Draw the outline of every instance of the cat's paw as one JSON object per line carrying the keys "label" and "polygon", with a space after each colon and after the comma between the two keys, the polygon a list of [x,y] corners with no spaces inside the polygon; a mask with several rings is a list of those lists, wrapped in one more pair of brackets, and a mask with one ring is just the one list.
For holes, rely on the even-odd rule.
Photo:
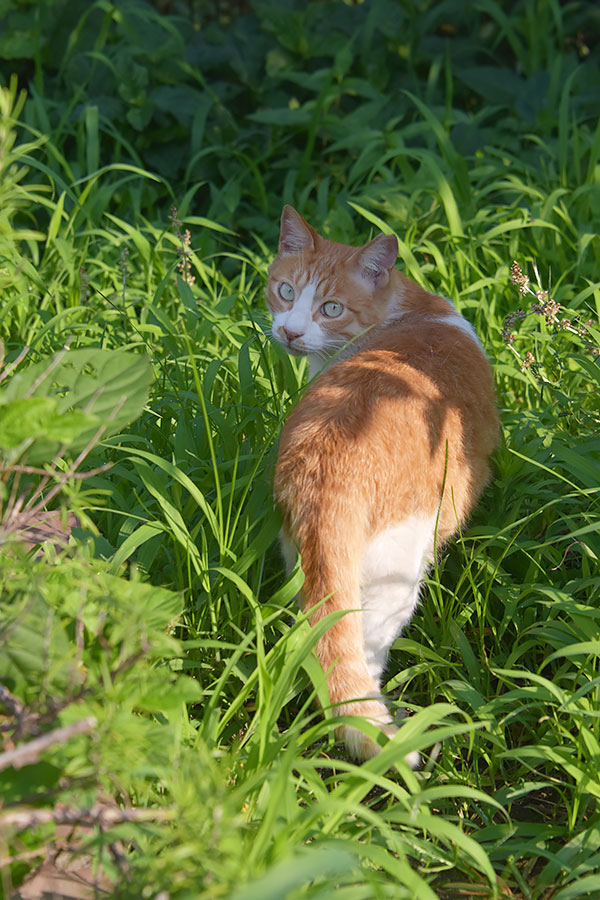
{"label": "cat's paw", "polygon": [[[355,759],[361,762],[365,761],[379,754],[383,748],[380,744],[358,729],[347,726],[342,726],[337,733],[344,743],[349,754]],[[420,754],[416,751],[410,751],[404,758],[411,769],[418,769],[421,764]],[[381,724],[376,723],[382,732],[391,740],[399,729],[392,723]]]}
{"label": "cat's paw", "polygon": [[422,761],[420,753],[417,751],[411,751],[405,756],[405,760],[411,769],[415,770],[421,767]]}
{"label": "cat's paw", "polygon": [[[411,751],[403,757],[412,770],[420,768],[422,762],[421,757],[418,751]],[[381,729],[391,740],[400,729],[395,725],[387,725]]]}
{"label": "cat's paw", "polygon": [[[420,753],[417,751],[410,751],[404,758],[412,770],[417,769],[421,767],[422,763],[422,759]],[[407,717],[406,711],[401,707],[397,707],[394,714],[395,732],[396,732],[401,728],[403,723]]]}

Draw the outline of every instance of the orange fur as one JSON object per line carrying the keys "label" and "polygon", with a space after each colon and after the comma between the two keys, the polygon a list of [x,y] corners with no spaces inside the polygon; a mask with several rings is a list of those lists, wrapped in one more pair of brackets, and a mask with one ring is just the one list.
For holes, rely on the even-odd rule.
{"label": "orange fur", "polygon": [[[317,645],[317,654],[326,673],[331,703],[340,713],[365,715],[390,735],[395,730],[373,674],[367,667],[362,630],[361,597],[363,565],[369,542],[401,522],[429,521],[439,512],[437,545],[450,538],[467,517],[490,476],[488,458],[497,441],[498,424],[490,366],[474,335],[470,335],[449,302],[426,292],[393,268],[393,238],[380,236],[364,248],[353,248],[324,240],[289,206],[283,214],[279,255],[271,266],[267,299],[272,312],[285,315],[285,303],[277,292],[282,281],[293,285],[298,299],[309,284],[314,297],[306,332],[331,337],[334,347],[359,336],[348,358],[341,358],[318,376],[289,417],[283,429],[275,477],[275,493],[284,519],[284,537],[300,549],[304,581],[302,607],[310,610],[329,596],[313,613],[312,622],[335,610],[354,610],[330,627]],[[379,749],[359,731],[345,726],[339,730],[352,753],[362,759]],[[321,311],[328,299],[344,305],[342,316],[329,320]],[[287,349],[302,353],[302,334]],[[290,246],[284,241],[291,228],[294,236]]]}

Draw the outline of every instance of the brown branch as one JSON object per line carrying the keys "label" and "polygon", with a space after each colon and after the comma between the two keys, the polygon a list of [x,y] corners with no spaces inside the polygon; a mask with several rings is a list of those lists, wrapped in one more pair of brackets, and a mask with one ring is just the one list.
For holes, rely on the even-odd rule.
{"label": "brown branch", "polygon": [[98,803],[87,809],[64,806],[58,806],[51,809],[17,809],[0,815],[0,829],[7,827],[15,828],[20,831],[44,824],[98,826],[102,828],[110,828],[116,825],[131,822],[141,822],[157,820],[169,820],[175,818],[175,811],[171,809],[125,808]]}
{"label": "brown branch", "polygon": [[25,707],[21,700],[9,691],[5,685],[0,684],[0,702],[11,714],[17,718],[21,718],[25,710]]}
{"label": "brown branch", "polygon": [[[64,473],[54,469],[50,470],[31,466],[21,465],[14,464],[3,467],[0,466],[0,475],[6,473],[17,473],[34,474],[44,476],[50,476],[53,478],[62,478]],[[72,475],[73,480],[82,480],[101,473],[112,467],[115,463],[107,462],[96,468],[82,472],[77,472]]]}
{"label": "brown branch", "polygon": [[70,725],[55,729],[31,741],[12,750],[7,751],[0,755],[0,772],[11,766],[17,768],[37,762],[41,754],[50,746],[57,743],[64,743],[75,735],[91,731],[96,727],[97,721],[93,715]]}
{"label": "brown branch", "polygon": [[0,869],[13,864],[19,862],[41,857],[42,856],[46,856],[48,848],[42,847],[37,849],[24,852],[11,857],[0,858]]}

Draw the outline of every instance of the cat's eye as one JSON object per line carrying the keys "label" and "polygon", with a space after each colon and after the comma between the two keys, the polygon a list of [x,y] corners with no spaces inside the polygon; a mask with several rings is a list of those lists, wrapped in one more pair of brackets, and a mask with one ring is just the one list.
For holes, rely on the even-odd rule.
{"label": "cat's eye", "polygon": [[293,286],[285,282],[281,282],[278,288],[278,291],[281,298],[289,302],[293,301],[295,297],[295,292]]}
{"label": "cat's eye", "polygon": [[321,307],[321,311],[323,315],[327,317],[334,318],[339,317],[342,313],[344,309],[343,305],[339,303],[333,301],[329,301],[324,303]]}

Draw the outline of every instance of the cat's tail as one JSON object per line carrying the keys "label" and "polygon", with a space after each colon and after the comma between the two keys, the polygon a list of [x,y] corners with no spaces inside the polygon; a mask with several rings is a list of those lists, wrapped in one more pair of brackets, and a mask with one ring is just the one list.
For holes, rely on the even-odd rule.
{"label": "cat's tail", "polygon": [[[305,579],[302,594],[303,609],[308,612],[313,626],[330,613],[341,611],[345,614],[334,621],[317,642],[316,652],[326,676],[331,707],[335,716],[362,716],[391,738],[397,730],[389,711],[381,698],[379,685],[369,671],[364,648],[360,592],[362,563],[366,537],[366,510],[362,510],[360,499],[344,497],[344,490],[339,490],[329,502],[303,506],[301,521],[295,520],[293,531],[300,550]],[[381,750],[380,745],[358,727],[343,723],[336,730],[337,737],[344,742],[350,755],[359,760],[369,759]],[[407,758],[412,767],[418,765],[420,758],[416,755]]]}

